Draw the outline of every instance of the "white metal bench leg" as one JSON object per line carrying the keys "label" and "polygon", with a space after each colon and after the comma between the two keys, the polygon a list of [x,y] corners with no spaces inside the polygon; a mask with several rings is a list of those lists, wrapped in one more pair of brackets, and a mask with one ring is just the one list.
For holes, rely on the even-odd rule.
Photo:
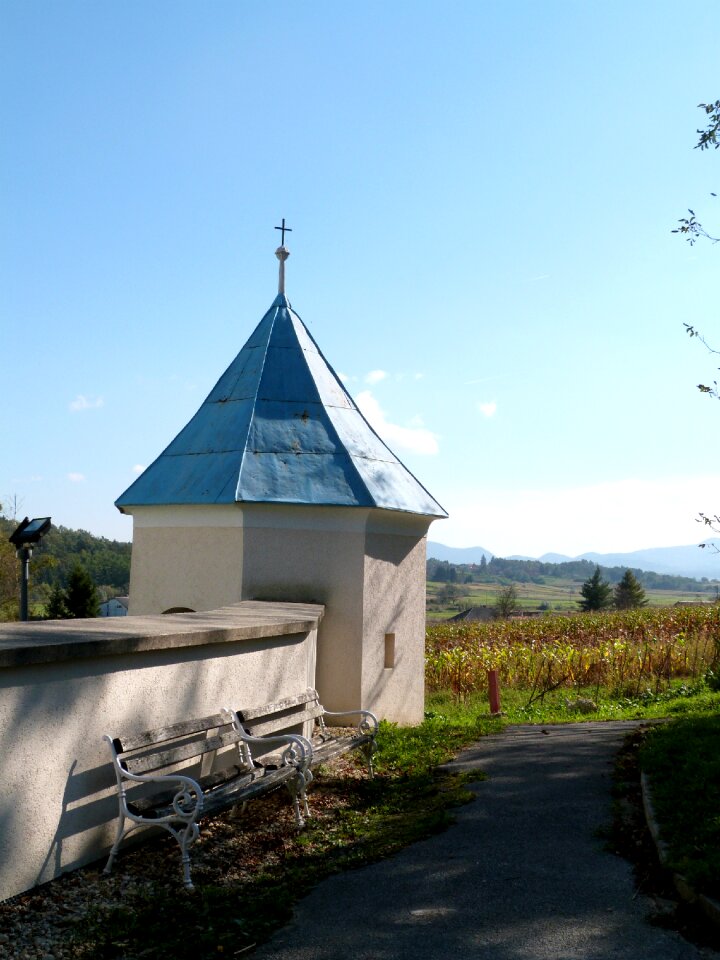
{"label": "white metal bench leg", "polygon": [[367,759],[369,775],[369,779],[374,779],[375,772],[374,767],[374,754],[377,749],[377,747],[374,741],[370,741],[365,748]]}
{"label": "white metal bench leg", "polygon": [[300,811],[299,797],[302,796],[304,801],[304,785],[302,780],[298,783],[299,778],[294,778],[286,782],[287,787],[291,797],[295,818],[297,829],[300,830],[304,828],[305,822]]}
{"label": "white metal bench leg", "polygon": [[300,790],[300,794],[303,806],[303,810],[306,817],[310,818],[310,812],[306,793],[307,787],[313,780],[313,775],[310,769],[308,767],[301,776],[302,780]]}
{"label": "white metal bench leg", "polygon": [[110,875],[116,857],[125,832],[124,826],[125,822],[125,818],[121,810],[119,817],[119,822],[115,841],[110,851],[103,873],[105,875]]}
{"label": "white metal bench leg", "polygon": [[189,849],[199,836],[199,828],[197,823],[191,823],[186,826],[181,828],[175,827],[169,824],[162,825],[169,831],[176,840],[180,847],[184,887],[189,891],[195,890],[191,877],[191,870]]}

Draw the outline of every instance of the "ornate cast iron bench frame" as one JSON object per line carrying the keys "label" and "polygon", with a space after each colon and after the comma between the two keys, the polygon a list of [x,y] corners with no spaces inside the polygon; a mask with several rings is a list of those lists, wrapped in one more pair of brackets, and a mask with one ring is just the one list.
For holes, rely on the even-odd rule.
{"label": "ornate cast iron bench frame", "polygon": [[[312,747],[306,738],[297,734],[258,736],[248,734],[234,711],[224,710],[218,714],[121,738],[104,737],[110,746],[118,786],[119,820],[117,834],[104,871],[109,875],[122,840],[140,826],[162,827],[176,839],[180,848],[185,888],[193,890],[190,872],[190,848],[198,837],[200,820],[286,785],[290,793],[298,830],[304,826],[300,803],[306,816],[308,811],[305,789],[311,779]],[[268,756],[269,752],[279,748],[281,753]]]}
{"label": "ornate cast iron bench frame", "polygon": [[[375,741],[378,729],[378,719],[369,711],[361,709],[340,712],[324,710],[316,690],[309,688],[300,695],[256,708],[237,710],[237,716],[248,734],[254,737],[261,737],[302,725],[302,730],[307,730],[306,724],[312,723],[313,731],[310,738],[312,746],[311,767],[315,767],[351,750],[362,749],[366,755],[370,778],[374,776],[373,756],[377,749]],[[359,719],[353,732],[334,732],[329,728],[342,726],[335,721],[345,718],[355,717]]]}

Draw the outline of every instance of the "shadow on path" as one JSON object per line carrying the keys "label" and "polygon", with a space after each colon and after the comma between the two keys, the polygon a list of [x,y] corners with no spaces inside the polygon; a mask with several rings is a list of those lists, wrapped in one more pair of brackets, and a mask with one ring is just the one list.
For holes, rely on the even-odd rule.
{"label": "shadow on path", "polygon": [[482,739],[447,766],[451,769],[482,768],[490,778],[474,786],[478,800],[457,811],[457,822],[442,834],[416,844],[386,861],[325,880],[296,907],[293,921],[253,955],[260,960],[430,960],[476,958],[499,960],[686,960],[719,955],[694,946],[675,933],[647,924],[648,903],[635,893],[630,864],[607,851],[597,833],[612,820],[611,791],[614,758],[626,733],[638,724],[631,722],[509,727],[503,733]]}

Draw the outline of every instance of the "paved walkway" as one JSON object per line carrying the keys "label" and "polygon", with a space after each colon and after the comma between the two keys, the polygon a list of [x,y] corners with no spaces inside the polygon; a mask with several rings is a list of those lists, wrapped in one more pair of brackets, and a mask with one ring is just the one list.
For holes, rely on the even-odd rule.
{"label": "paved walkway", "polygon": [[478,800],[459,809],[457,821],[448,831],[414,845],[386,861],[325,880],[297,905],[294,919],[254,955],[257,960],[485,960],[695,960],[720,956],[711,950],[696,948],[677,934],[646,923],[650,902],[635,894],[630,865],[605,850],[595,831],[611,821],[610,790],[614,756],[632,722],[539,727],[509,727],[502,734],[486,738],[462,753],[452,767],[481,767],[490,779],[477,785]]}

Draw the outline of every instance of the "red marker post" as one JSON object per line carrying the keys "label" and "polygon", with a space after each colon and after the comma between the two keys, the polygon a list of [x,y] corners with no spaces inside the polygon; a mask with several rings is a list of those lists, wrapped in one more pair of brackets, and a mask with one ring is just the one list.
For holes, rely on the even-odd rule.
{"label": "red marker post", "polygon": [[498,670],[488,670],[488,684],[490,711],[491,715],[496,716],[501,713],[499,685],[498,674]]}

